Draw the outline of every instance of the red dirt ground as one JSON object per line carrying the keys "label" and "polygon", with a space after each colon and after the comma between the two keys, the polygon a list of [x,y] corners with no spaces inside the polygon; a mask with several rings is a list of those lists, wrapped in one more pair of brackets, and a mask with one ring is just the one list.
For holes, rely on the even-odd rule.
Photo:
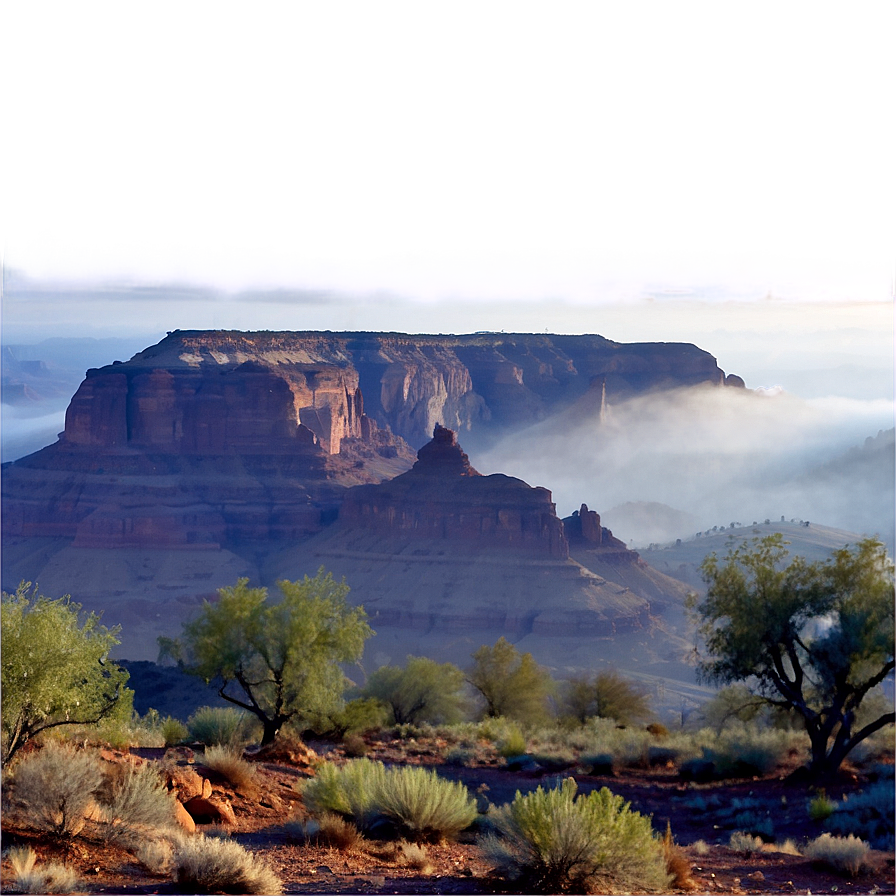
{"label": "red dirt ground", "polygon": [[[634,769],[609,777],[575,776],[581,792],[606,786],[629,801],[635,810],[652,815],[655,828],[662,833],[668,824],[691,865],[691,883],[672,891],[677,893],[786,894],[894,894],[894,853],[872,852],[872,868],[854,880],[818,866],[804,858],[772,851],[744,856],[727,848],[731,828],[717,825],[716,815],[698,808],[702,799],[718,798],[723,806],[740,797],[769,807],[777,831],[797,841],[817,836],[820,831],[808,818],[804,806],[810,795],[805,789],[788,783],[782,769],[775,777],[704,784],[684,783],[672,769]],[[255,794],[241,794],[215,780],[215,794],[229,799],[237,820],[230,836],[264,859],[280,875],[286,893],[515,893],[514,887],[495,879],[470,834],[458,842],[425,846],[432,867],[424,872],[398,864],[383,843],[372,842],[353,852],[298,844],[284,829],[283,822],[304,812],[295,785],[307,772],[282,761],[257,762],[259,781]],[[8,814],[4,820],[3,849],[20,844],[33,847],[41,860],[61,860],[73,866],[82,878],[81,893],[173,894],[179,892],[169,879],[149,874],[129,853],[92,835],[89,827],[66,848],[28,830],[22,819]],[[463,782],[496,805],[511,799],[516,791],[554,783],[554,776],[538,772],[513,772],[499,766],[497,757],[488,758],[477,768],[438,766],[440,773]],[[371,744],[370,758],[436,765],[438,744],[379,742]],[[846,775],[836,795],[862,789],[862,782]],[[3,892],[14,892],[8,862],[2,862]],[[164,751],[134,750],[147,759],[160,758]],[[701,855],[700,840],[709,845],[708,853]],[[202,773],[201,754],[196,755],[196,768]]]}

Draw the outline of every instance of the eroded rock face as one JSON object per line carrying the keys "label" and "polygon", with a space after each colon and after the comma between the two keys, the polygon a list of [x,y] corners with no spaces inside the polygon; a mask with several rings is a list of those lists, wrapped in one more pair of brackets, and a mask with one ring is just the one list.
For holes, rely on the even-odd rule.
{"label": "eroded rock face", "polygon": [[646,390],[710,383],[721,386],[744,386],[738,376],[726,376],[709,353],[687,344],[619,344],[598,336],[558,336],[526,334],[419,335],[359,333],[177,331],[127,362],[91,371],[73,399],[66,418],[66,439],[72,444],[99,447],[129,446],[187,453],[267,451],[273,446],[286,447],[311,435],[330,454],[339,453],[343,438],[366,439],[372,426],[387,428],[417,447],[426,442],[435,424],[479,436],[536,422],[567,406],[599,383],[609,403]]}
{"label": "eroded rock face", "polygon": [[531,556],[544,556],[560,559],[568,558],[568,545],[549,490],[529,486],[521,480],[501,474],[483,476],[473,469],[452,430],[436,425],[432,440],[418,451],[418,460],[410,471],[388,482],[373,486],[361,486],[347,491],[340,513],[340,525],[346,528],[365,528],[384,535],[398,535],[429,539],[455,539],[475,542],[493,549],[517,550]]}

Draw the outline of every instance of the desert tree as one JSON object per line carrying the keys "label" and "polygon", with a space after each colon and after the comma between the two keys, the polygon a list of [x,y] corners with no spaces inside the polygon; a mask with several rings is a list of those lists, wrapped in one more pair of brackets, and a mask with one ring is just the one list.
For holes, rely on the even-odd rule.
{"label": "desert tree", "polygon": [[568,680],[564,689],[563,702],[566,713],[584,724],[588,719],[594,717],[612,719],[620,725],[627,725],[646,720],[651,714],[649,696],[643,688],[613,670],[603,670],[590,675],[586,674],[575,676]]}
{"label": "desert tree", "polygon": [[127,717],[132,709],[133,692],[127,688],[128,673],[109,659],[109,653],[118,642],[119,627],[105,628],[96,613],[82,614],[80,605],[67,596],[55,600],[42,595],[28,583],[22,583],[14,594],[3,593],[0,608],[2,683],[2,757],[5,764],[31,738],[43,731],[64,725],[93,724],[117,715]]}
{"label": "desert tree", "polygon": [[832,775],[856,745],[894,720],[893,706],[871,718],[858,721],[863,701],[894,669],[894,568],[881,541],[869,538],[835,552],[824,562],[810,563],[800,557],[790,559],[781,534],[775,534],[733,547],[721,561],[713,553],[704,560],[701,568],[708,587],[704,598],[691,597],[688,603],[707,651],[697,668],[703,680],[725,684],[744,682],[769,705],[797,714],[808,733],[811,749],[809,772],[814,779]]}
{"label": "desert tree", "polygon": [[249,588],[248,579],[239,579],[235,586],[221,588],[217,602],[205,602],[198,617],[184,625],[181,640],[160,639],[161,654],[174,657],[185,670],[217,685],[219,696],[256,716],[263,726],[262,745],[270,744],[285,724],[309,714],[326,712],[340,703],[347,681],[340,664],[359,661],[365,641],[372,633],[362,607],[351,608],[345,600],[350,588],[321,568],[315,577],[293,582],[284,580],[277,583],[282,600],[270,603],[266,587]]}
{"label": "desert tree", "polygon": [[425,722],[436,724],[449,724],[459,721],[463,717],[465,680],[462,670],[450,663],[439,663],[427,657],[408,656],[404,666],[382,666],[371,674],[362,692],[362,696],[375,698],[387,706],[395,724],[418,724]]}
{"label": "desert tree", "polygon": [[483,645],[472,656],[473,662],[469,670],[467,679],[481,697],[485,705],[485,715],[491,717],[503,716],[523,723],[538,722],[549,716],[549,701],[555,690],[555,684],[548,671],[539,666],[530,653],[522,653],[502,636],[493,646]]}

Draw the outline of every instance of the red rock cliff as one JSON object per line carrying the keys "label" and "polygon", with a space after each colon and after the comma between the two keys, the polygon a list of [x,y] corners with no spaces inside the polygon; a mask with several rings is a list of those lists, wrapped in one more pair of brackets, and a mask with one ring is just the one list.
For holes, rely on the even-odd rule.
{"label": "red rock cliff", "polygon": [[531,487],[521,480],[501,474],[483,476],[473,469],[452,430],[436,425],[432,440],[420,449],[417,462],[410,471],[380,485],[360,486],[347,491],[339,516],[340,525],[347,528],[367,528],[385,535],[409,535],[422,538],[457,539],[480,543],[483,547],[516,550],[529,555],[568,559],[568,545],[548,489]]}

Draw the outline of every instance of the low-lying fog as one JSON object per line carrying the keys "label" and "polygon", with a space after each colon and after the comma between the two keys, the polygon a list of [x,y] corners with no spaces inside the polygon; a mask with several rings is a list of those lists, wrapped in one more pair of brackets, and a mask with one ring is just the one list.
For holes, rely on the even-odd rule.
{"label": "low-lying fog", "polygon": [[[473,458],[481,473],[504,472],[552,490],[559,514],[565,517],[583,503],[612,519],[613,509],[631,502],[657,502],[689,516],[658,527],[655,519],[629,523],[640,531],[615,531],[616,536],[639,547],[663,539],[686,538],[711,527],[785,517],[807,520],[860,533],[878,534],[893,545],[893,435],[865,440],[893,427],[893,402],[885,399],[860,400],[840,397],[805,399],[777,390],[754,391],[706,387],[640,397],[610,408],[602,422],[595,411],[572,410],[509,438]],[[864,450],[848,454],[856,446]]]}

